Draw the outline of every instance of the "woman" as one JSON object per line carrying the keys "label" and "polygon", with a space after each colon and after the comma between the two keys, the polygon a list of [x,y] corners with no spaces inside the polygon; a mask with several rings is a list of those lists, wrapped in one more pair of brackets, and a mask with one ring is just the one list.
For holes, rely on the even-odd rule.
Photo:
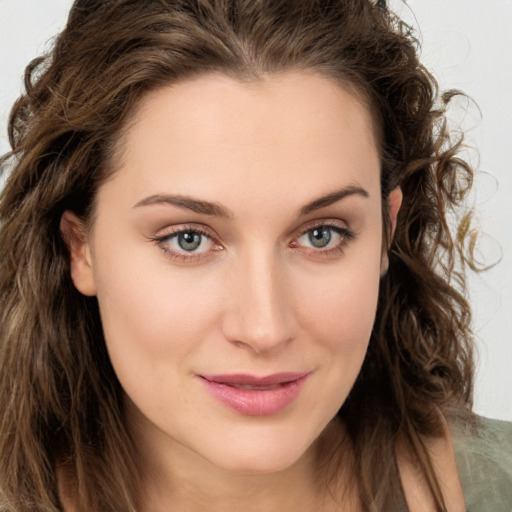
{"label": "woman", "polygon": [[[26,94],[15,104],[10,123],[11,152],[2,165],[13,166],[0,202],[1,369],[0,482],[2,508],[10,511],[309,510],[475,510],[505,510],[511,499],[510,425],[481,421],[471,415],[472,369],[470,310],[465,298],[464,269],[472,265],[469,220],[463,213],[456,236],[449,231],[447,214],[458,211],[473,178],[471,168],[458,157],[444,122],[444,107],[454,93],[438,97],[434,80],[419,63],[411,32],[381,5],[368,0],[234,1],[77,1],[51,55],[34,61],[26,71]],[[474,471],[485,469],[487,495],[475,492]],[[499,442],[500,457],[484,459]]]}

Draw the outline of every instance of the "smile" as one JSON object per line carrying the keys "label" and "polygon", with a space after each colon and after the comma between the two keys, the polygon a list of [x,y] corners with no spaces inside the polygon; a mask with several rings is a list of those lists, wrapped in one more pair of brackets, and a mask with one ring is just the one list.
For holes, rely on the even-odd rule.
{"label": "smile", "polygon": [[225,406],[241,414],[252,416],[260,416],[276,414],[291,405],[297,398],[311,372],[303,373],[283,373],[262,377],[241,374],[231,375],[199,375],[201,380],[210,394]]}

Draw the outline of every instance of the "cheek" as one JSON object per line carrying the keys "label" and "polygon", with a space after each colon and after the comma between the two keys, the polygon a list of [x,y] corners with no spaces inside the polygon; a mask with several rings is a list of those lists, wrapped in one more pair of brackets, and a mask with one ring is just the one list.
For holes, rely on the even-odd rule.
{"label": "cheek", "polygon": [[322,341],[331,351],[335,352],[355,350],[359,352],[364,351],[369,340],[375,317],[380,277],[380,260],[374,256],[367,258],[363,257],[353,261],[345,260],[340,266],[339,270],[317,277],[314,281],[314,286],[305,287],[307,283],[302,283],[301,289],[308,290],[299,294],[300,312],[298,316],[301,321],[303,331],[315,333],[315,338]]}
{"label": "cheek", "polygon": [[352,261],[345,259],[336,271],[327,272],[323,275],[317,275],[315,280],[308,279],[309,287],[306,282],[300,282],[300,288],[307,291],[297,295],[297,315],[302,333],[306,333],[309,343],[302,345],[305,352],[310,352],[312,361],[320,354],[317,360],[321,362],[321,369],[315,377],[315,385],[309,389],[309,414],[322,419],[320,425],[326,425],[343,405],[358,376],[365,357],[375,318],[380,277],[380,259],[375,256],[379,252],[378,248],[367,259],[359,253],[359,258]]}
{"label": "cheek", "polygon": [[120,380],[136,371],[150,375],[168,372],[163,366],[171,361],[176,368],[183,364],[212,331],[216,322],[219,301],[215,294],[216,287],[208,275],[199,275],[191,269],[173,270],[165,259],[149,265],[145,256],[138,258],[135,251],[128,258],[110,251],[109,255],[98,255],[98,261],[103,262],[97,271],[98,298],[105,338],[112,362]]}

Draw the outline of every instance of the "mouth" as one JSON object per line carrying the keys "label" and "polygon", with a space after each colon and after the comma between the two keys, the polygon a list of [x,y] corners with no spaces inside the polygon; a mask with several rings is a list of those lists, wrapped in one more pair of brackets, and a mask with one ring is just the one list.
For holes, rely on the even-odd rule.
{"label": "mouth", "polygon": [[260,377],[244,374],[216,375],[198,375],[206,388],[220,403],[241,414],[253,416],[263,416],[275,414],[290,406],[297,398],[311,372],[286,372]]}

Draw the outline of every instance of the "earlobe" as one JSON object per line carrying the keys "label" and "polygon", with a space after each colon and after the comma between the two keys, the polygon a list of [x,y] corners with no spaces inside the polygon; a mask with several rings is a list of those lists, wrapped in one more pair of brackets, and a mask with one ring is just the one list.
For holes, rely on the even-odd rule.
{"label": "earlobe", "polygon": [[68,210],[61,216],[60,229],[64,241],[69,251],[70,263],[70,271],[73,282],[78,291],[87,296],[94,296],[96,293],[96,289],[90,248],[85,227],[82,221],[72,212]]}

